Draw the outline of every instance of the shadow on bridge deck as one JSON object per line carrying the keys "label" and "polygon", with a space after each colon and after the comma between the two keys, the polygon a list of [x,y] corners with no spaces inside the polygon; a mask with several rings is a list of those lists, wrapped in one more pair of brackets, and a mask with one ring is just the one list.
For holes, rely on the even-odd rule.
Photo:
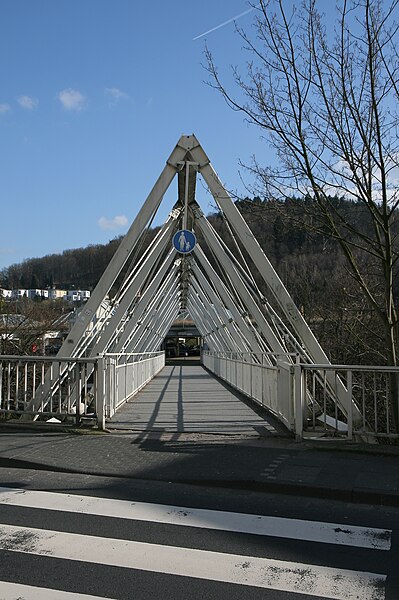
{"label": "shadow on bridge deck", "polygon": [[189,433],[235,434],[266,437],[273,436],[285,436],[289,435],[285,427],[263,409],[257,407],[209,373],[194,359],[177,359],[163,369],[144,389],[122,406],[107,424],[107,429],[121,429],[126,430]]}

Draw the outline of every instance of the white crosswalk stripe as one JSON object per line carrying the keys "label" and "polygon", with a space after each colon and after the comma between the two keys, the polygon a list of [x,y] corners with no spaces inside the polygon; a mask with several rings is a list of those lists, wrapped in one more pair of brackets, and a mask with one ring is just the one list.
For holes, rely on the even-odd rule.
{"label": "white crosswalk stripe", "polygon": [[391,545],[391,532],[387,530],[360,527],[330,523],[219,511],[145,503],[58,493],[10,489],[0,487],[0,504],[11,504],[16,506],[37,507],[49,510],[59,510],[69,512],[169,524],[245,533],[326,543],[389,550]]}
{"label": "white crosswalk stripe", "polygon": [[[3,523],[0,527],[0,550],[61,559],[199,579],[294,593],[299,593],[335,600],[384,600],[386,575],[283,560],[267,557],[251,556],[123,539],[104,537]],[[59,511],[138,521],[147,521],[171,525],[287,538],[352,547],[363,547],[378,551],[386,551],[390,549],[391,530],[360,527],[236,513],[134,502],[75,495],[0,488],[0,505]],[[25,591],[18,595],[16,584],[0,582],[0,599],[7,600],[22,597],[27,600],[50,597],[40,593],[39,588],[27,586]],[[75,595],[76,598],[89,599],[95,596]],[[63,600],[61,592],[51,598]]]}
{"label": "white crosswalk stripe", "polygon": [[0,600],[107,600],[98,596],[89,595],[76,593],[77,592],[68,592],[47,588],[31,586],[20,584],[0,581]]}
{"label": "white crosswalk stripe", "polygon": [[335,600],[377,600],[376,590],[380,590],[386,579],[383,575],[317,566],[270,559],[251,557],[169,546],[75,534],[6,525],[1,525],[0,530],[0,547],[9,550],[70,560],[75,560],[141,570],[264,588],[320,596],[324,595]]}

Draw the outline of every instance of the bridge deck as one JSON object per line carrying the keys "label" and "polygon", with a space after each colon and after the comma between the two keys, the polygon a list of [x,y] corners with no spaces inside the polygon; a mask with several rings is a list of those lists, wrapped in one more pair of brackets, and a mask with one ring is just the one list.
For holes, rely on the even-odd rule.
{"label": "bridge deck", "polygon": [[200,365],[177,365],[165,367],[148,385],[129,401],[122,406],[107,424],[108,428],[148,431],[154,429],[169,432],[191,432],[255,434],[264,436],[286,434],[285,428],[272,418],[265,419],[253,410],[236,394],[211,375]]}

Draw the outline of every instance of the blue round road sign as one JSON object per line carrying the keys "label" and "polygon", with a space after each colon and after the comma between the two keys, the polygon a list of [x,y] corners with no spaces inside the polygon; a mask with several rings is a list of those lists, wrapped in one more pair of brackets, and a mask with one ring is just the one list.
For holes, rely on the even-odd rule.
{"label": "blue round road sign", "polygon": [[173,245],[177,252],[183,254],[187,254],[191,253],[194,248],[196,244],[196,236],[192,231],[183,229],[178,231],[173,238]]}

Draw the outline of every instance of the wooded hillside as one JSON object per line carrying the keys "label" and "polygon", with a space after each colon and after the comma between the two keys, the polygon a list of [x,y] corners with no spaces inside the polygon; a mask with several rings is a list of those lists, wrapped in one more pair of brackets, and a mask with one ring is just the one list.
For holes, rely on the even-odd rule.
{"label": "wooded hillside", "polygon": [[[317,222],[317,211],[312,212],[312,201],[308,199],[288,199],[283,203],[264,202],[256,198],[239,201],[237,205],[242,212],[263,249],[275,267],[281,278],[333,361],[346,362],[380,363],[385,361],[383,348],[379,336],[379,325],[375,312],[368,305],[356,282],[348,273],[345,260],[339,245]],[[6,288],[43,288],[51,286],[70,289],[76,288],[93,289],[113,255],[122,238],[117,238],[104,245],[91,245],[85,248],[67,250],[62,253],[28,260],[0,271],[0,286]],[[355,222],[367,233],[372,224],[364,208],[355,202],[333,199],[345,213],[347,222]],[[237,251],[220,214],[214,214],[209,217],[214,227],[232,251]],[[373,257],[363,259],[369,261],[370,284],[377,289],[380,283],[373,275]],[[148,232],[148,241],[155,235],[156,229]],[[261,279],[254,274],[261,288]]]}

